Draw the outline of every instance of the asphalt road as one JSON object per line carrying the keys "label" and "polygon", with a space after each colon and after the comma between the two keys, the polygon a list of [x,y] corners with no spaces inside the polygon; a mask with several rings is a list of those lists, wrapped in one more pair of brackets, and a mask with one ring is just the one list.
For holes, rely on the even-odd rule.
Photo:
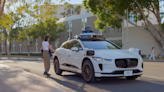
{"label": "asphalt road", "polygon": [[[164,92],[164,62],[144,62],[144,74],[136,80],[127,80],[124,78],[108,78],[102,79],[102,80],[95,83],[85,83],[81,75],[77,75],[73,73],[65,72],[63,72],[61,76],[55,74],[54,71],[53,67],[53,63],[51,63],[51,68],[49,73],[51,74],[50,80],[58,82],[58,83],[70,88],[79,92]],[[24,70],[38,75],[44,77],[43,74],[44,69],[43,64],[43,62],[41,58],[22,59],[15,58],[10,60],[4,59],[0,60],[0,64],[1,63],[14,67],[20,68]]]}

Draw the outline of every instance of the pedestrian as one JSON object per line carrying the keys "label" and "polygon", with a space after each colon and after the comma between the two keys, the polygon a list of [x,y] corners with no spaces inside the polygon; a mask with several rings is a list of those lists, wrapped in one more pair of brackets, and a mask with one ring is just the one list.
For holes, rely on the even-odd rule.
{"label": "pedestrian", "polygon": [[149,61],[153,56],[153,60],[155,60],[155,58],[154,47],[152,47],[151,52],[151,56],[150,54]]}
{"label": "pedestrian", "polygon": [[43,52],[42,57],[43,55],[44,64],[45,72],[43,74],[48,76],[51,74],[48,73],[50,68],[50,57],[49,50],[53,51],[55,54],[55,50],[50,47],[49,42],[49,36],[46,35],[44,38],[44,41],[42,43],[42,48]]}

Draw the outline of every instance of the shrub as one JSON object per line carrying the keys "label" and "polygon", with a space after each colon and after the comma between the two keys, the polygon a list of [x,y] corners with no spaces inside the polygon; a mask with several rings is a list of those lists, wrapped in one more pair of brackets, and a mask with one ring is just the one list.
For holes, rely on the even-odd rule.
{"label": "shrub", "polygon": [[145,54],[141,54],[142,59],[143,58],[146,58],[146,55]]}

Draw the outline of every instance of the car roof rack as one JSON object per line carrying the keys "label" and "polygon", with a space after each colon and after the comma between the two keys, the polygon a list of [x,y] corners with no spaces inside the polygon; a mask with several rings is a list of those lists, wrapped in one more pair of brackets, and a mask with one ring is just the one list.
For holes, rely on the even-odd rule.
{"label": "car roof rack", "polygon": [[75,35],[74,38],[77,39],[81,39],[85,40],[83,39],[87,40],[88,38],[88,40],[92,39],[96,40],[97,39],[101,40],[99,39],[104,40],[105,40],[105,37],[104,36],[99,34],[94,34],[96,33],[92,30],[91,30],[90,26],[86,26],[84,31],[81,31],[83,32],[79,35]]}

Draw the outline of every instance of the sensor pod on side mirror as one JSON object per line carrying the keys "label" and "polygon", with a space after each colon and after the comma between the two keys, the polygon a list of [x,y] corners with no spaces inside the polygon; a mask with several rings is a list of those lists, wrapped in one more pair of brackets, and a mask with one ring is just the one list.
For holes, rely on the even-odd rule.
{"label": "sensor pod on side mirror", "polygon": [[88,50],[86,53],[86,55],[91,56],[92,56],[96,53],[92,50]]}

